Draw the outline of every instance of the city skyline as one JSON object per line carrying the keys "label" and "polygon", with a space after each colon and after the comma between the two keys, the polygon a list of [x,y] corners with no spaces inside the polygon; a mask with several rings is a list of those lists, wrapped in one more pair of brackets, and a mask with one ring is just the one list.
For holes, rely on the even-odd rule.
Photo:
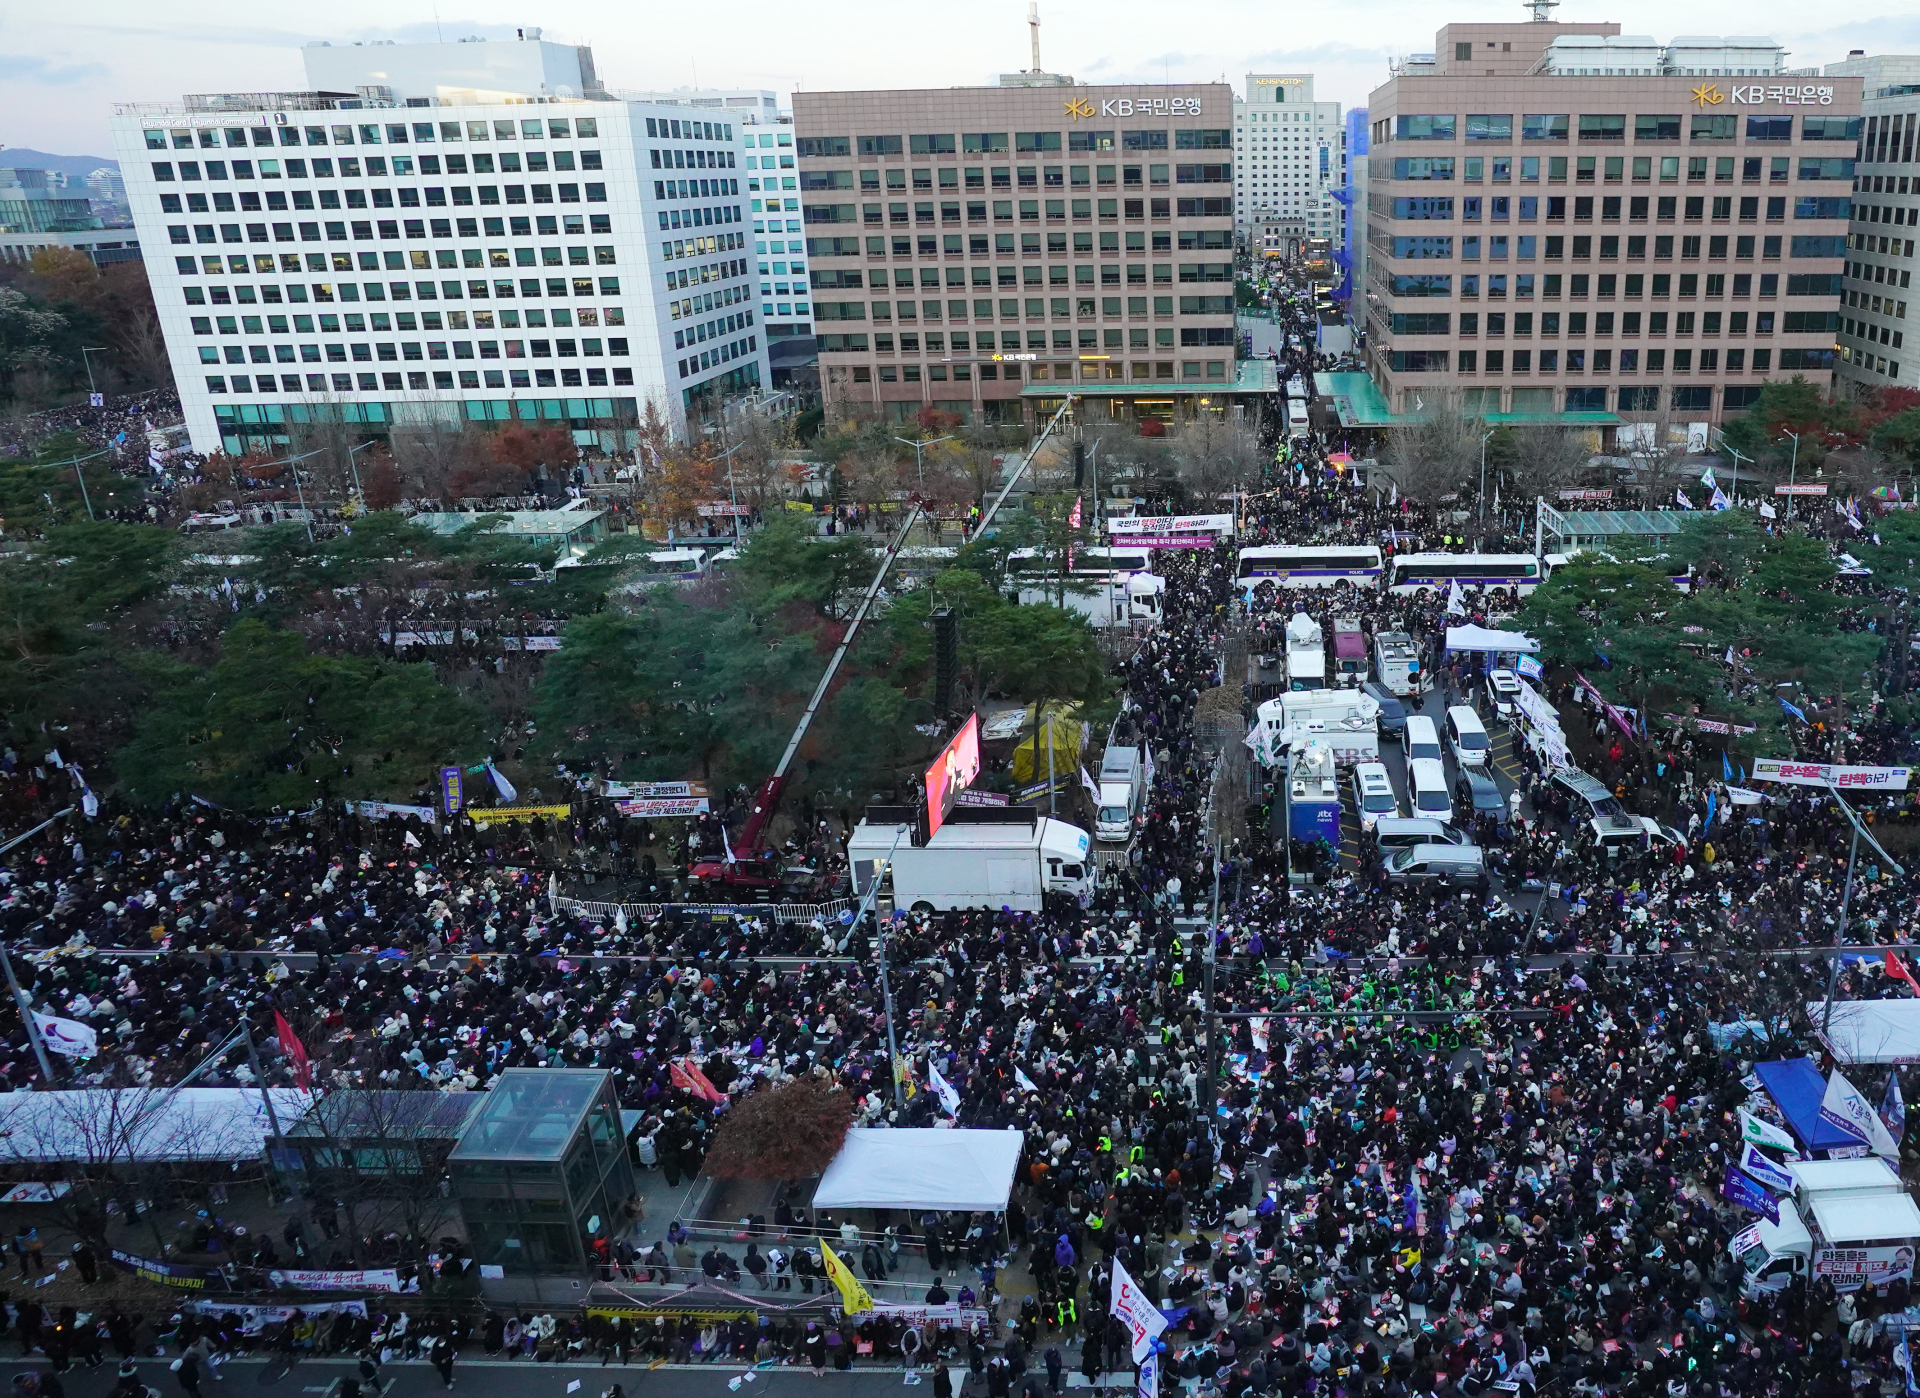
{"label": "city skyline", "polygon": [[[841,28],[870,37],[859,45],[809,37],[788,12],[754,0],[741,5],[725,53],[711,48],[692,13],[624,14],[594,4],[531,9],[481,3],[435,16],[432,6],[396,25],[393,10],[349,0],[326,29],[269,28],[229,0],[200,7],[194,22],[154,27],[147,12],[109,0],[96,23],[69,23],[56,13],[13,15],[0,32],[0,145],[76,155],[105,153],[112,103],[175,100],[185,92],[230,90],[241,73],[250,87],[271,77],[290,90],[302,86],[299,47],[308,42],[417,42],[468,37],[510,41],[521,27],[540,25],[546,38],[594,45],[602,79],[611,88],[766,87],[790,101],[793,91],[985,85],[1029,63],[1024,7],[1012,0],[932,51],[884,38],[898,11],[862,1],[835,9]],[[1388,76],[1387,59],[1431,47],[1436,12],[1399,0],[1296,17],[1269,43],[1271,13],[1243,0],[1219,0],[1207,33],[1168,37],[1153,11],[1129,1],[1097,8],[1074,0],[1050,0],[1042,9],[1042,59],[1046,68],[1094,84],[1236,81],[1248,71],[1312,71],[1323,99],[1359,107]],[[1627,34],[1766,34],[1787,45],[1791,67],[1813,67],[1845,58],[1851,48],[1877,53],[1920,52],[1920,15],[1866,16],[1816,30],[1780,0],[1697,7],[1681,21],[1646,0],[1560,8],[1556,20],[1615,20]],[[1458,21],[1512,21],[1524,16],[1519,4],[1480,3],[1446,17]],[[1377,46],[1351,41],[1354,33],[1390,36]]]}

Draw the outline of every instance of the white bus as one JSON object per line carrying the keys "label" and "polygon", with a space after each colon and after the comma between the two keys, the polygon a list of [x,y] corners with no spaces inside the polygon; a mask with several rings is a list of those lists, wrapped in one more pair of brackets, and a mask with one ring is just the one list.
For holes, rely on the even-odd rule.
{"label": "white bus", "polygon": [[1388,585],[1392,592],[1405,595],[1430,591],[1447,592],[1456,580],[1463,588],[1509,588],[1524,596],[1545,579],[1548,571],[1541,560],[1530,554],[1459,554],[1431,552],[1398,555],[1391,560]]}
{"label": "white bus", "polygon": [[631,588],[671,583],[688,584],[700,581],[709,574],[709,551],[699,548],[660,549],[636,559],[633,564],[635,575],[627,586]]}
{"label": "white bus", "polygon": [[1287,401],[1288,423],[1288,433],[1291,438],[1310,435],[1310,425],[1307,404],[1304,399],[1289,397]]}
{"label": "white bus", "polygon": [[1310,545],[1306,546],[1264,546],[1244,548],[1238,554],[1237,586],[1247,598],[1260,583],[1270,581],[1281,587],[1326,587],[1344,581],[1358,587],[1377,587],[1383,570],[1381,550],[1375,545]]}
{"label": "white bus", "polygon": [[1152,549],[1118,545],[1075,548],[1066,588],[1059,587],[1057,561],[1036,549],[1017,549],[1007,557],[1009,577],[1018,586],[1018,600],[1024,605],[1057,603],[1088,618],[1095,627],[1127,625],[1133,620],[1157,621],[1165,582],[1152,574]]}

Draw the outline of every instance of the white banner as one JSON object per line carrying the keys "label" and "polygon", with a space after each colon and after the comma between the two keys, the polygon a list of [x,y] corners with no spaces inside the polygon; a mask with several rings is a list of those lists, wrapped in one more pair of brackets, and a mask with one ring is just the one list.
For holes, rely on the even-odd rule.
{"label": "white banner", "polygon": [[1915,1250],[1912,1245],[1864,1248],[1818,1248],[1813,1255],[1814,1276],[1828,1278],[1839,1292],[1850,1292],[1869,1286],[1886,1286],[1897,1280],[1912,1279]]}
{"label": "white banner", "polygon": [[608,780],[602,783],[602,794],[610,797],[639,799],[696,798],[710,798],[710,786],[704,781],[622,782]]}
{"label": "white banner", "polygon": [[709,813],[710,803],[706,797],[700,798],[623,800],[615,802],[615,808],[621,815],[638,818],[684,817]]}
{"label": "white banner", "polygon": [[1112,1289],[1110,1313],[1121,1320],[1130,1334],[1132,1362],[1139,1364],[1152,1349],[1154,1342],[1167,1326],[1167,1319],[1136,1284],[1117,1258],[1113,1264]]}
{"label": "white banner", "polygon": [[1761,1244],[1759,1225],[1755,1223],[1744,1228],[1729,1241],[1728,1251],[1737,1259]]}
{"label": "white banner", "polygon": [[342,1313],[362,1317],[367,1314],[365,1301],[355,1299],[330,1302],[308,1302],[300,1306],[273,1306],[204,1301],[188,1303],[192,1309],[201,1314],[236,1315],[242,1318],[242,1333],[257,1334],[267,1325],[285,1323],[296,1311],[305,1316],[329,1313]]}
{"label": "white banner", "polygon": [[347,801],[346,806],[349,811],[360,816],[373,819],[414,817],[427,824],[432,824],[437,815],[436,808],[429,806],[420,806],[378,801]]}
{"label": "white banner", "polygon": [[69,1182],[61,1181],[50,1184],[43,1182],[30,1182],[17,1185],[0,1194],[0,1204],[25,1203],[46,1203],[65,1196],[72,1190]]}
{"label": "white banner", "polygon": [[70,1058],[87,1058],[97,1052],[97,1032],[82,1022],[33,1011],[33,1018],[47,1049]]}
{"label": "white banner", "polygon": [[358,1271],[296,1270],[273,1270],[268,1273],[269,1281],[276,1287],[305,1290],[341,1290],[346,1289],[397,1292],[401,1289],[396,1269]]}
{"label": "white banner", "polygon": [[917,1326],[931,1324],[957,1326],[988,1323],[988,1311],[975,1307],[963,1307],[957,1304],[935,1305],[907,1305],[892,1303],[874,1302],[873,1313]]}
{"label": "white banner", "polygon": [[1852,789],[1887,791],[1907,790],[1911,769],[1904,767],[1847,766],[1804,762],[1791,759],[1755,758],[1751,779],[1822,788],[1832,785],[1843,790]]}
{"label": "white banner", "polygon": [[1108,532],[1117,537],[1126,536],[1210,533],[1229,536],[1234,533],[1234,517],[1231,513],[1210,515],[1154,517],[1132,516],[1111,517],[1107,521]]}

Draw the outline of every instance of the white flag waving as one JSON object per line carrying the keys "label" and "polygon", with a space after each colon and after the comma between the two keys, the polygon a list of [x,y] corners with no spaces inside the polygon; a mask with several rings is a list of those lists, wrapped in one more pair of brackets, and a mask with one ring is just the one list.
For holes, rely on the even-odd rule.
{"label": "white flag waving", "polygon": [[1458,581],[1454,580],[1450,584],[1445,611],[1450,615],[1465,615],[1466,611],[1464,593]]}
{"label": "white flag waving", "polygon": [[33,1011],[33,1019],[48,1050],[72,1058],[88,1058],[97,1052],[97,1032],[82,1022]]}
{"label": "white flag waving", "polygon": [[929,1059],[929,1084],[939,1098],[944,1109],[952,1116],[957,1116],[960,1105],[960,1097],[957,1091],[941,1074],[936,1063]]}
{"label": "white flag waving", "polygon": [[1110,1313],[1121,1320],[1129,1332],[1132,1361],[1138,1365],[1152,1350],[1154,1342],[1167,1326],[1167,1319],[1136,1284],[1117,1258],[1113,1264],[1112,1289]]}
{"label": "white flag waving", "polygon": [[1836,1068],[1831,1074],[1820,1110],[1821,1118],[1869,1146],[1873,1154],[1897,1161],[1899,1157],[1899,1148],[1871,1105]]}
{"label": "white flag waving", "polygon": [[1038,1094],[1038,1088],[1019,1066],[1015,1065],[1013,1072],[1017,1083],[1024,1092]]}

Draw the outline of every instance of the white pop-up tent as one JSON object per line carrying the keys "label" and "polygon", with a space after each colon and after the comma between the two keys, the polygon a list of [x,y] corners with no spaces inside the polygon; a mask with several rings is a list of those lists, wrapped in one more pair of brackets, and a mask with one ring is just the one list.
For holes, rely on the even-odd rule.
{"label": "white pop-up tent", "polygon": [[854,1128],[822,1177],[813,1197],[814,1208],[909,1208],[975,1212],[1001,1212],[1006,1209],[1024,1138],[1019,1131],[928,1128]]}
{"label": "white pop-up tent", "polygon": [[1537,640],[1519,633],[1496,630],[1475,625],[1448,626],[1446,636],[1446,650],[1460,652],[1519,653],[1537,653],[1541,647]]}
{"label": "white pop-up tent", "polygon": [[1806,1013],[1816,1035],[1842,1065],[1887,1065],[1920,1063],[1920,999],[1898,999],[1833,1002],[1830,1021],[1823,1001],[1806,1001]]}

